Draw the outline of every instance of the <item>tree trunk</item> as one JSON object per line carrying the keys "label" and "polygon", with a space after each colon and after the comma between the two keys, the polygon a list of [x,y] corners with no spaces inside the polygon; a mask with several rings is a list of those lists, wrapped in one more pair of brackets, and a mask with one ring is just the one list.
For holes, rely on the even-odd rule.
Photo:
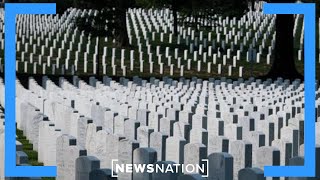
{"label": "tree trunk", "polygon": [[[299,74],[295,66],[294,55],[294,39],[293,35],[294,23],[294,15],[277,15],[276,20],[276,41],[274,54],[275,54],[273,63],[271,68],[267,76],[267,77],[274,78],[272,79],[279,77],[285,78],[292,79],[298,78],[303,79],[303,75]],[[275,0],[271,2],[280,2]],[[289,2],[288,0],[284,2]]]}
{"label": "tree trunk", "polygon": [[117,30],[119,31],[116,36],[116,38],[117,46],[121,47],[125,47],[129,46],[129,40],[127,28],[126,9],[121,9],[120,12],[118,19],[119,24],[119,28]]}
{"label": "tree trunk", "polygon": [[255,0],[251,0],[251,10],[254,11],[255,11]]}
{"label": "tree trunk", "polygon": [[294,58],[294,42],[293,33],[294,23],[294,19],[293,15],[277,15],[276,24],[276,36],[275,55],[273,64],[269,73],[268,74],[269,77],[274,78],[280,77],[292,79],[298,78],[302,78],[303,76],[299,74],[297,70],[296,70]]}
{"label": "tree trunk", "polygon": [[174,29],[174,35],[177,36],[178,34],[178,24],[177,9],[175,8],[172,9],[173,12],[174,24],[173,23]]}
{"label": "tree trunk", "polygon": [[173,24],[174,28],[174,35],[177,36],[178,34],[178,24],[177,9],[177,3],[176,1],[178,0],[172,0],[172,10],[174,22]]}

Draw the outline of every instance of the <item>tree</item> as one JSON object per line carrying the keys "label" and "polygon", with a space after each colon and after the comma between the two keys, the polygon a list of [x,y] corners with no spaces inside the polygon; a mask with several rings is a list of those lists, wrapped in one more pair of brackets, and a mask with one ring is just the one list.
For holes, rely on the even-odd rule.
{"label": "tree", "polygon": [[254,8],[255,4],[255,0],[251,0],[251,10],[254,11],[255,11],[255,6]]}
{"label": "tree", "polygon": [[245,12],[247,12],[248,8],[248,3],[246,0],[242,1],[236,0],[204,0],[200,1],[196,0],[187,0],[183,7],[183,11],[185,12],[186,17],[193,17],[194,22],[192,22],[196,30],[198,30],[198,25],[199,25],[203,26],[202,21],[203,23],[202,19],[204,19],[210,22],[209,27],[217,25],[211,23],[217,20],[213,17],[216,15],[232,17],[236,17],[237,18],[242,17]]}
{"label": "tree", "polygon": [[[294,39],[293,35],[294,23],[294,15],[276,15],[276,35],[275,54],[272,66],[269,72],[266,76],[274,79],[278,77],[293,79],[298,78],[303,79],[303,77],[297,70],[295,65],[294,56]],[[270,3],[294,3],[296,0],[271,0]]]}
{"label": "tree", "polygon": [[[112,9],[104,9],[100,11],[99,11],[97,15],[96,16],[92,16],[88,15],[85,17],[81,17],[76,19],[76,24],[79,29],[79,30],[84,31],[84,33],[88,36],[90,36],[99,38],[97,51],[97,64],[96,73],[99,77],[100,71],[100,42],[101,38],[108,36],[110,36],[111,33],[112,35],[112,24],[114,21],[110,19],[112,13]],[[108,21],[106,21],[106,17],[107,18],[109,17]],[[106,26],[110,27],[107,30]]]}
{"label": "tree", "polygon": [[178,4],[182,2],[176,2],[179,0],[170,0],[172,1],[171,5],[172,3],[172,8],[174,23],[173,22],[174,26],[174,34],[177,35],[178,33],[178,8],[179,10]]}
{"label": "tree", "polygon": [[127,22],[126,13],[128,8],[133,6],[135,3],[135,1],[133,0],[117,0],[114,2],[113,3],[117,6],[115,7],[116,11],[115,16],[116,28],[115,35],[118,46],[129,46],[129,41],[127,27]]}
{"label": "tree", "polygon": [[[82,2],[79,8],[84,8],[82,7],[88,8],[95,9],[101,12],[102,11],[103,12],[99,14],[100,17],[96,16],[90,17],[78,17],[80,18],[84,18],[86,19],[78,22],[86,22],[90,21],[90,19],[97,23],[103,23],[98,26],[107,26],[107,31],[108,31],[107,35],[114,38],[118,47],[124,47],[129,46],[129,41],[127,29],[127,24],[126,13],[128,8],[133,6],[136,2],[133,0],[115,0],[117,1],[109,0],[92,0],[94,1],[86,2]],[[93,28],[86,29],[90,31],[93,30],[94,32],[94,28]],[[78,27],[82,27],[83,26],[78,23]]]}
{"label": "tree", "polygon": [[219,15],[226,16],[240,18],[249,10],[248,7],[248,0],[241,0],[243,1],[235,0],[211,0],[212,5],[214,13]]}
{"label": "tree", "polygon": [[129,46],[129,39],[127,29],[126,15],[127,9],[133,5],[135,1],[122,0],[118,0],[114,2],[110,0],[101,1],[95,0],[88,3],[84,2],[80,5],[84,7],[92,8],[98,10],[97,14],[93,15],[88,15],[84,17],[78,17],[76,20],[76,24],[80,31],[84,31],[86,35],[95,37],[99,38],[98,46],[97,59],[97,66],[96,73],[99,77],[100,71],[100,42],[103,37],[111,37],[115,39],[117,47],[122,47]]}
{"label": "tree", "polygon": [[178,35],[178,13],[181,9],[186,1],[182,0],[137,0],[137,5],[146,8],[167,8],[171,9],[173,17],[173,31],[174,35]]}
{"label": "tree", "polygon": [[193,22],[190,23],[198,30],[197,26],[200,24],[201,26],[201,19],[213,20],[212,17],[216,14],[224,15],[233,17],[241,15],[242,16],[244,12],[246,12],[248,5],[247,0],[243,1],[235,0],[137,0],[137,5],[147,8],[153,7],[156,8],[170,8],[172,12],[173,18],[173,33],[178,36],[178,25],[179,23],[178,14],[183,17],[180,20],[184,21],[187,17],[193,17]]}
{"label": "tree", "polygon": [[55,0],[51,1],[54,3],[54,2],[56,3],[57,11],[58,14],[62,14],[69,8],[73,6],[73,1],[71,0],[59,0],[53,1]]}

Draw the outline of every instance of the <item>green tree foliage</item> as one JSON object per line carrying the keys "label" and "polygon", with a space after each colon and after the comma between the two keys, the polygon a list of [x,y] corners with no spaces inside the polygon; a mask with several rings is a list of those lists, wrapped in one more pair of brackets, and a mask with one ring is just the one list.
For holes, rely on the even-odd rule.
{"label": "green tree foliage", "polygon": [[[177,34],[178,18],[178,12],[181,17],[180,22],[189,23],[190,26],[194,26],[197,30],[198,25],[204,26],[201,23],[203,19],[210,20],[214,15],[218,14],[223,16],[236,17],[241,17],[248,9],[248,4],[247,0],[240,0],[242,1],[236,0],[137,0],[137,5],[140,7],[146,7],[151,8],[149,7],[160,8],[169,8],[172,10],[174,22],[174,34]],[[193,19],[193,22],[185,22],[186,17]],[[215,19],[211,19],[212,21]],[[212,24],[208,24],[211,26]]]}
{"label": "green tree foliage", "polygon": [[248,1],[244,0],[240,1],[238,0],[211,0],[212,6],[215,13],[223,16],[236,17],[238,18],[243,16],[244,13],[248,11]]}
{"label": "green tree foliage", "polygon": [[138,7],[149,8],[169,8],[172,10],[174,22],[173,21],[174,30],[174,34],[177,35],[178,33],[177,27],[178,25],[178,11],[181,11],[184,6],[185,3],[189,1],[183,0],[137,0],[136,3]]}
{"label": "green tree foliage", "polygon": [[[234,17],[238,18],[244,16],[242,15],[248,11],[248,3],[246,0],[242,1],[236,0],[204,0],[200,1],[196,0],[188,0],[183,4],[181,13],[183,17],[182,20],[185,23],[189,23],[189,26],[194,26],[197,31],[199,26],[204,27],[205,27],[203,23],[201,23],[205,20],[210,22],[207,27],[211,28],[211,26],[216,26],[219,24],[213,24],[213,23],[216,19],[215,20],[215,15],[219,15],[224,17],[228,16],[229,17]],[[192,22],[185,22],[185,20],[188,16],[189,20],[191,16],[193,20]]]}
{"label": "green tree foliage", "polygon": [[51,1],[56,3],[57,11],[58,14],[62,14],[69,8],[73,6],[73,0],[53,0]]}
{"label": "green tree foliage", "polygon": [[135,2],[134,0],[115,0],[117,1],[109,0],[93,0],[89,2],[81,1],[78,8],[84,8],[82,7],[98,10],[98,14],[93,15],[93,14],[84,17],[80,17],[75,21],[79,29],[85,31],[86,34],[90,34],[94,36],[108,36],[114,38],[116,41],[118,46],[129,46],[129,41],[127,29],[126,14],[127,9],[134,6]]}

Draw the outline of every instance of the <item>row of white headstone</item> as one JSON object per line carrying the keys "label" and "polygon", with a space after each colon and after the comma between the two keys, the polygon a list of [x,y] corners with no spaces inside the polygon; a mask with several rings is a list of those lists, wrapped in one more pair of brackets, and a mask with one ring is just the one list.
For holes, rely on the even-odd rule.
{"label": "row of white headstone", "polygon": [[[244,61],[262,63],[262,58],[266,59],[265,63],[270,64],[273,49],[275,42],[275,34],[274,32],[275,16],[265,15],[259,11],[246,13],[240,20],[218,17],[216,23],[226,26],[222,27],[213,27],[211,32],[206,33],[200,30],[199,35],[195,36],[195,29],[190,28],[183,25],[178,27],[179,32],[177,38],[177,45],[185,41],[188,48],[183,50],[176,48],[165,47],[165,55],[159,46],[153,46],[151,41],[157,40],[156,36],[160,36],[160,41],[172,43],[174,38],[172,31],[172,15],[169,10],[139,9],[128,9],[128,21],[129,39],[135,40],[138,50],[127,51],[120,56],[113,53],[106,53],[105,47],[101,58],[102,70],[103,74],[110,74],[115,75],[118,68],[124,76],[128,71],[138,70],[141,72],[146,72],[145,67],[152,74],[158,69],[161,75],[168,68],[172,76],[175,72],[183,76],[186,70],[192,69],[209,73],[221,74],[225,65],[227,70],[224,74],[242,76],[243,67],[237,66],[239,60]],[[20,56],[18,55],[19,66],[18,70],[27,73],[41,73],[46,74],[48,66],[53,74],[63,74],[68,72],[72,74],[76,73],[78,69],[82,69],[84,73],[90,73],[94,74],[97,72],[98,46],[98,39],[92,38],[86,38],[83,32],[79,32],[72,21],[74,17],[97,13],[95,11],[89,10],[84,10],[70,9],[61,16],[40,16],[22,15],[18,17],[17,49]],[[296,16],[295,25],[295,36],[298,28],[300,16]],[[299,49],[298,54],[298,60],[302,59],[303,51]],[[162,40],[167,36],[170,40]],[[272,43],[267,44],[270,38]],[[236,68],[237,73],[234,73],[234,68]],[[300,42],[303,43],[302,35]],[[86,44],[84,39],[88,39]],[[267,54],[263,51],[267,49]],[[139,63],[134,62],[139,59]],[[196,61],[194,66],[192,61]],[[242,72],[238,74],[238,69]],[[152,37],[147,36],[151,33]],[[108,42],[106,37],[105,42]],[[28,25],[30,22],[32,26]],[[139,36],[143,34],[142,38]]]}
{"label": "row of white headstone", "polygon": [[[190,80],[182,78],[178,81],[167,78],[160,80],[153,78],[148,81],[136,77],[131,81],[122,77],[118,83],[107,77],[101,82],[93,78],[89,78],[89,84],[75,77],[71,84],[62,77],[58,82],[59,86],[44,76],[41,87],[34,79],[30,78],[29,83],[29,89],[24,89],[17,80],[17,128],[21,129],[33,145],[34,150],[38,151],[39,160],[46,165],[58,165],[58,179],[74,179],[78,173],[76,161],[80,156],[95,156],[100,162],[99,168],[111,168],[111,159],[117,159],[123,163],[139,162],[148,164],[160,161],[172,161],[178,163],[198,164],[203,159],[209,158],[210,162],[215,162],[214,158],[220,158],[225,161],[230,157],[234,159],[223,167],[217,167],[213,164],[209,171],[209,177],[222,178],[222,174],[230,173],[231,166],[233,179],[238,179],[240,170],[244,168],[257,167],[262,171],[265,165],[289,165],[291,158],[304,155],[303,148],[303,137],[304,85],[297,80],[291,83],[284,79],[262,81],[253,79],[232,81],[225,78],[218,80],[211,79],[207,81],[195,78]],[[152,179],[152,176],[120,173],[118,179]],[[317,137],[319,136],[320,125],[317,121]],[[319,98],[317,102],[318,110],[320,103]],[[156,157],[151,160],[145,157]],[[230,180],[230,176],[223,179]]]}
{"label": "row of white headstone", "polygon": [[[5,131],[5,118],[4,113],[1,108],[4,106],[4,99],[2,98],[0,98],[0,142],[1,142],[0,147],[0,160],[1,158],[0,165],[0,180],[17,180],[20,178],[14,178],[4,177],[4,171],[5,167],[4,163],[5,156],[4,152],[5,148],[4,141],[5,143],[4,129]],[[27,154],[23,151],[22,144],[18,141],[16,141],[16,164],[20,166],[28,166],[28,158]],[[4,94],[4,88],[3,83],[1,78],[0,80],[0,94]],[[24,178],[24,180],[38,180],[42,178],[40,178]]]}

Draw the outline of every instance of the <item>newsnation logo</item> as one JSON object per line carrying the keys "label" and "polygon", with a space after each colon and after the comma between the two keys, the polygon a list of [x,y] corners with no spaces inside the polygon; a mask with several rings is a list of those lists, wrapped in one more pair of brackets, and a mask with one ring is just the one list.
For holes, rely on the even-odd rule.
{"label": "newsnation logo", "polygon": [[167,173],[189,174],[198,173],[202,175],[202,177],[208,177],[208,170],[209,168],[207,159],[202,159],[200,164],[177,164],[172,162],[171,164],[170,162],[164,163],[166,162],[151,164],[120,164],[118,160],[119,159],[113,159],[112,162],[112,177],[118,177],[118,174],[123,173],[162,173],[160,174]]}

